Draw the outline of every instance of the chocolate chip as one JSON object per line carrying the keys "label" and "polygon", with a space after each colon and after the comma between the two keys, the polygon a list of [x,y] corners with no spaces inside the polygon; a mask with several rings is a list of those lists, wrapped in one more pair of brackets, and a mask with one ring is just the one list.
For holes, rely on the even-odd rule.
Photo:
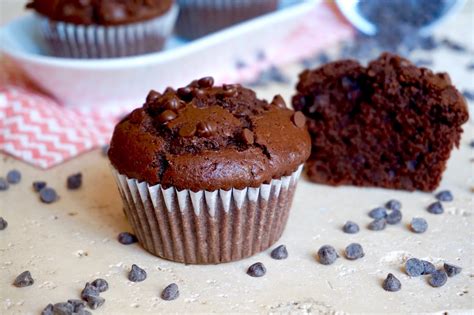
{"label": "chocolate chip", "polygon": [[299,111],[298,111],[294,113],[292,117],[292,121],[296,127],[301,128],[303,128],[304,127],[306,123],[306,119],[303,113]]}
{"label": "chocolate chip", "polygon": [[160,93],[154,90],[150,90],[146,98],[146,103],[152,103],[160,97],[161,95]]}
{"label": "chocolate chip", "polygon": [[435,270],[436,272],[436,267],[430,262],[423,260],[421,260],[421,261],[423,265],[423,270],[422,275],[427,275],[433,273]]}
{"label": "chocolate chip", "polygon": [[7,174],[6,179],[9,184],[18,184],[21,180],[21,173],[17,170],[10,170]]}
{"label": "chocolate chip", "polygon": [[397,200],[393,199],[391,200],[389,200],[385,205],[386,208],[392,210],[401,210],[402,206],[401,202]]}
{"label": "chocolate chip", "polygon": [[402,215],[401,211],[397,210],[392,210],[387,216],[385,219],[387,223],[392,225],[394,224],[398,224],[402,219]]}
{"label": "chocolate chip", "polygon": [[360,229],[359,228],[358,224],[352,221],[347,221],[342,228],[344,233],[353,234],[358,233]]}
{"label": "chocolate chip", "polygon": [[202,97],[206,95],[205,91],[201,89],[197,88],[195,88],[194,90],[193,88],[192,95],[195,97]]}
{"label": "chocolate chip", "polygon": [[238,91],[234,88],[225,89],[224,87],[224,90],[222,94],[223,96],[228,97],[236,97],[238,95]]}
{"label": "chocolate chip", "polygon": [[56,315],[72,315],[74,312],[74,307],[72,304],[65,302],[61,302],[63,303],[57,303],[53,305],[53,314]]}
{"label": "chocolate chip", "polygon": [[87,301],[87,298],[90,296],[97,296],[101,293],[100,292],[99,288],[96,287],[91,284],[92,283],[87,282],[84,288],[81,292],[81,297],[82,299]]}
{"label": "chocolate chip", "polygon": [[197,125],[197,132],[199,136],[206,137],[210,137],[214,134],[216,130],[216,126],[215,123],[211,122],[199,122]]}
{"label": "chocolate chip", "polygon": [[407,260],[405,264],[405,270],[408,275],[412,277],[417,277],[423,274],[424,270],[424,266],[422,262],[419,259],[415,258],[411,258]]}
{"label": "chocolate chip", "polygon": [[55,202],[58,198],[58,196],[56,192],[53,188],[46,187],[40,190],[40,200],[44,203],[50,204],[51,203]]}
{"label": "chocolate chip", "polygon": [[437,200],[444,202],[449,202],[454,200],[452,199],[454,199],[452,194],[449,190],[445,190],[445,191],[438,192],[435,196]]}
{"label": "chocolate chip", "polygon": [[444,263],[444,269],[448,277],[452,277],[462,272],[462,268],[458,266],[452,264]]}
{"label": "chocolate chip", "polygon": [[105,303],[105,299],[104,298],[99,296],[89,295],[86,299],[88,306],[93,310],[94,310],[101,306]]}
{"label": "chocolate chip", "polygon": [[73,311],[74,313],[78,313],[85,308],[85,302],[81,300],[77,299],[70,299],[66,302],[73,306]]}
{"label": "chocolate chip", "polygon": [[365,254],[361,245],[357,243],[350,243],[345,249],[345,257],[350,260],[355,260],[361,258],[365,256]]}
{"label": "chocolate chip", "polygon": [[174,120],[177,116],[177,114],[171,110],[166,110],[160,114],[157,118],[158,122],[162,124],[168,123],[170,121]]}
{"label": "chocolate chip", "polygon": [[49,304],[42,310],[41,315],[54,315],[53,310],[53,305],[51,304]]}
{"label": "chocolate chip", "polygon": [[0,177],[0,191],[5,191],[9,188],[9,184],[8,183],[5,179]]}
{"label": "chocolate chip", "polygon": [[279,108],[285,108],[287,107],[285,102],[281,95],[277,94],[279,95],[275,95],[271,103]]}
{"label": "chocolate chip", "polygon": [[250,130],[246,128],[242,130],[242,138],[246,144],[250,145],[254,143],[254,133]]}
{"label": "chocolate chip", "polygon": [[199,87],[204,88],[209,88],[213,86],[214,85],[214,81],[213,77],[209,76],[208,77],[204,77],[200,79],[199,79],[197,83],[198,83]]}
{"label": "chocolate chip", "polygon": [[165,101],[163,107],[168,110],[175,111],[181,108],[185,105],[183,102],[178,99],[173,97]]}
{"label": "chocolate chip", "polygon": [[192,124],[187,124],[183,126],[182,126],[179,131],[179,135],[182,137],[190,137],[194,136],[194,135],[196,131],[196,126]]}
{"label": "chocolate chip", "polygon": [[34,280],[32,277],[30,272],[29,271],[25,271],[23,272],[17,276],[13,283],[14,286],[18,287],[22,287],[31,286],[33,283],[34,285]]}
{"label": "chocolate chip", "polygon": [[120,243],[124,245],[129,245],[138,242],[138,241],[137,237],[133,234],[128,232],[121,232],[118,236],[118,240]]}
{"label": "chocolate chip", "polygon": [[258,262],[253,264],[248,268],[247,273],[248,275],[252,277],[261,277],[265,275],[266,273],[266,269],[262,262]]}
{"label": "chocolate chip", "polygon": [[427,210],[429,213],[436,214],[442,214],[444,211],[444,209],[441,203],[439,202],[435,202],[428,206]]}
{"label": "chocolate chip", "polygon": [[95,280],[90,284],[95,287],[100,291],[98,292],[104,292],[108,290],[109,286],[108,287],[108,282],[106,280],[99,278]]}
{"label": "chocolate chip", "polygon": [[128,278],[130,281],[135,282],[139,282],[143,281],[147,278],[147,274],[146,271],[137,266],[138,265],[133,264],[129,273]]}
{"label": "chocolate chip", "polygon": [[326,265],[330,265],[334,263],[339,256],[333,246],[327,245],[323,245],[318,251],[318,259],[321,264]]}
{"label": "chocolate chip", "polygon": [[176,283],[171,283],[162,291],[161,296],[162,299],[168,301],[174,300],[178,298],[179,296],[179,289]]}
{"label": "chocolate chip", "polygon": [[428,225],[427,221],[423,218],[422,218],[417,217],[413,218],[410,224],[410,227],[413,232],[418,233],[423,233],[427,230],[428,226]]}
{"label": "chocolate chip", "polygon": [[386,225],[386,220],[383,218],[379,219],[376,219],[370,223],[369,222],[368,228],[369,230],[376,231],[380,231],[385,229]]}
{"label": "chocolate chip", "polygon": [[177,94],[182,100],[187,101],[191,100],[193,95],[192,96],[193,88],[189,87],[182,87],[177,90]]}
{"label": "chocolate chip", "polygon": [[373,209],[368,213],[369,217],[370,217],[374,219],[381,219],[386,217],[387,215],[387,211],[385,208],[381,207],[378,207]]}
{"label": "chocolate chip", "polygon": [[401,288],[401,282],[391,273],[389,273],[384,281],[382,286],[384,290],[391,292],[395,292],[400,290]]}
{"label": "chocolate chip", "polygon": [[273,259],[280,260],[285,259],[288,257],[288,253],[287,249],[285,245],[279,245],[274,249],[272,250],[270,255]]}
{"label": "chocolate chip", "polygon": [[82,185],[82,173],[75,173],[77,174],[73,174],[67,177],[67,188],[70,190],[74,190],[79,189]]}
{"label": "chocolate chip", "polygon": [[440,287],[444,285],[447,281],[448,277],[445,271],[441,270],[437,270],[432,273],[431,272],[431,277],[429,278],[428,283],[433,287]]}
{"label": "chocolate chip", "polygon": [[0,230],[5,230],[7,228],[8,224],[8,222],[2,217],[0,217]]}
{"label": "chocolate chip", "polygon": [[32,183],[33,189],[36,192],[38,192],[45,187],[46,187],[47,183],[43,181],[36,181]]}

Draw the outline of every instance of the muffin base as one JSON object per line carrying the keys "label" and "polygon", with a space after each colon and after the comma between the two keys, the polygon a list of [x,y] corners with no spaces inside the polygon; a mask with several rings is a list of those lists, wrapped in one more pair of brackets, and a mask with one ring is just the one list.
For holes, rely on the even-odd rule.
{"label": "muffin base", "polygon": [[163,190],[160,184],[151,186],[144,182],[139,182],[113,170],[124,205],[124,211],[142,246],[152,254],[170,260],[190,264],[214,264],[239,260],[267,249],[280,238],[286,225],[296,185],[302,169],[302,165],[290,175],[272,181],[257,188],[252,188],[195,192],[188,190],[179,191],[172,187]]}

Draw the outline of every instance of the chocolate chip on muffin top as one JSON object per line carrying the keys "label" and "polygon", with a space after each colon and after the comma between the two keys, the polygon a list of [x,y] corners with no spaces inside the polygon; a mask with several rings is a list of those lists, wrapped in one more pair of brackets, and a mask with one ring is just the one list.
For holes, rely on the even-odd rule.
{"label": "chocolate chip on muffin top", "polygon": [[310,138],[300,114],[288,109],[280,96],[276,96],[271,103],[258,99],[253,91],[238,85],[214,86],[212,77],[207,77],[194,81],[187,86],[176,90],[168,87],[163,94],[154,91],[150,92],[143,107],[136,109],[116,126],[109,151],[109,157],[113,165],[120,173],[150,184],[162,184],[165,188],[173,186],[179,189],[204,190],[256,187],[273,179],[292,174],[306,159],[310,152]]}

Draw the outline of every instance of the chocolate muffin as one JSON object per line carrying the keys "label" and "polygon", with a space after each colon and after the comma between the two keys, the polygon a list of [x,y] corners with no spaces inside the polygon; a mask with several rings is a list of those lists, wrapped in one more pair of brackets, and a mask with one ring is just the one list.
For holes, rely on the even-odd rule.
{"label": "chocolate muffin", "polygon": [[243,21],[268,13],[277,9],[279,0],[178,0],[180,10],[178,20],[176,27],[176,32],[178,35],[188,39],[194,39],[220,30]]}
{"label": "chocolate muffin", "polygon": [[271,103],[257,98],[254,92],[239,85],[214,86],[212,77],[205,77],[177,90],[168,87],[162,94],[151,90],[143,107],[137,109],[123,119],[115,128],[109,151],[109,156],[125,206],[125,212],[143,247],[155,255],[178,262],[201,264],[226,262],[241,259],[266,249],[278,239],[284,230],[297,181],[302,165],[310,153],[310,138],[306,129],[304,114],[287,109],[281,96],[277,95]]}
{"label": "chocolate muffin", "polygon": [[171,34],[178,11],[177,7],[173,6],[174,0],[110,0],[106,1],[98,0],[31,0],[27,5],[27,9],[32,9],[36,12],[42,34],[52,54],[61,57],[90,58],[104,58],[119,57],[142,54],[157,51],[162,48],[166,38]]}
{"label": "chocolate muffin", "polygon": [[353,60],[344,60],[330,63],[316,69],[303,71],[300,75],[296,94],[292,100],[295,110],[300,110],[306,115],[312,140],[312,151],[306,167],[309,178],[315,182],[333,185],[342,185],[373,186],[409,190],[433,191],[439,184],[447,161],[454,146],[458,146],[462,131],[461,125],[468,121],[468,110],[464,99],[457,89],[452,85],[448,73],[435,73],[425,68],[418,68],[407,60],[393,54],[385,53],[365,67]]}

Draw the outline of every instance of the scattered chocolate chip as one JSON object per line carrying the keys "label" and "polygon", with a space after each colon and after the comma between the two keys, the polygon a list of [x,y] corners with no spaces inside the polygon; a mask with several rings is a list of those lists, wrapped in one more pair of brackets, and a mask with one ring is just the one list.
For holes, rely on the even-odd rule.
{"label": "scattered chocolate chip", "polygon": [[452,199],[454,199],[452,194],[449,190],[445,190],[440,192],[435,195],[436,199],[443,202],[449,202],[454,200]]}
{"label": "scattered chocolate chip", "polygon": [[361,245],[357,243],[350,243],[345,249],[345,257],[350,260],[355,260],[364,257],[365,254]]}
{"label": "scattered chocolate chip", "polygon": [[160,114],[157,118],[157,119],[160,124],[164,124],[169,122],[170,121],[174,120],[177,116],[177,114],[171,110],[166,110]]}
{"label": "scattered chocolate chip", "polygon": [[109,144],[106,144],[102,146],[101,149],[102,156],[107,157],[108,155],[108,153],[110,146]]}
{"label": "scattered chocolate chip", "polygon": [[32,183],[33,189],[36,192],[38,192],[45,187],[46,187],[47,183],[43,181],[36,181]]}
{"label": "scattered chocolate chip", "polygon": [[270,255],[273,259],[280,260],[285,259],[288,257],[288,253],[287,249],[285,245],[279,245],[274,249],[272,250]]}
{"label": "scattered chocolate chip", "polygon": [[215,123],[211,122],[199,122],[197,125],[197,133],[199,136],[206,137],[210,137],[214,134],[216,130],[216,126]]}
{"label": "scattered chocolate chip", "polygon": [[7,228],[8,224],[8,222],[2,217],[0,217],[0,230],[5,230]]}
{"label": "scattered chocolate chip", "polygon": [[458,266],[452,264],[444,263],[444,269],[448,277],[452,277],[462,272],[462,268]]}
{"label": "scattered chocolate chip", "polygon": [[162,291],[161,296],[162,299],[168,301],[174,300],[178,298],[179,296],[179,289],[177,285],[178,284],[172,283],[169,285]]}
{"label": "scattered chocolate chip", "polygon": [[421,261],[423,265],[423,270],[422,275],[427,275],[433,273],[435,270],[436,272],[436,267],[430,262],[423,260],[421,260]]}
{"label": "scattered chocolate chip", "polygon": [[329,245],[323,245],[318,251],[318,259],[321,264],[326,265],[330,265],[334,263],[339,256],[336,251],[335,248]]}
{"label": "scattered chocolate chip", "polygon": [[368,213],[369,217],[373,218],[374,219],[381,219],[386,217],[387,216],[387,212],[386,208],[380,207],[376,207],[378,208],[373,209]]}
{"label": "scattered chocolate chip", "polygon": [[428,225],[427,221],[423,218],[416,217],[414,218],[413,218],[410,224],[410,227],[413,232],[418,233],[423,233],[428,229]]}
{"label": "scattered chocolate chip", "polygon": [[447,281],[448,277],[445,271],[441,270],[437,270],[432,273],[431,272],[431,277],[429,278],[428,283],[433,287],[440,287],[444,285]]}
{"label": "scattered chocolate chip", "polygon": [[183,102],[178,99],[173,97],[173,98],[168,99],[164,104],[164,108],[168,110],[175,111],[179,109],[185,105]]}
{"label": "scattered chocolate chip", "polygon": [[17,170],[10,170],[7,174],[6,179],[9,184],[16,184],[20,182],[21,180],[21,173]]}
{"label": "scattered chocolate chip", "polygon": [[379,218],[381,219],[376,219],[370,223],[369,222],[368,228],[369,230],[376,231],[380,231],[385,229],[386,225],[386,220],[383,218]]}
{"label": "scattered chocolate chip", "polygon": [[177,89],[177,94],[181,99],[185,101],[190,101],[188,100],[192,99],[192,95],[193,89],[190,87],[183,87]]}
{"label": "scattered chocolate chip", "polygon": [[150,90],[146,98],[146,103],[152,103],[162,95],[158,92],[154,90]]}
{"label": "scattered chocolate chip", "polygon": [[304,127],[306,123],[306,119],[304,115],[301,111],[298,111],[294,113],[292,117],[292,121],[296,127],[301,128],[303,128]]}
{"label": "scattered chocolate chip", "polygon": [[29,271],[25,271],[23,272],[17,276],[13,283],[14,286],[18,287],[22,287],[31,286],[33,283],[34,285],[34,280],[32,277],[30,272]]}
{"label": "scattered chocolate chip", "polygon": [[474,101],[474,93],[473,91],[465,90],[464,90],[463,89],[462,94],[467,100]]}
{"label": "scattered chocolate chip", "polygon": [[352,234],[358,233],[360,229],[359,228],[358,224],[352,221],[348,221],[344,224],[343,228],[343,232],[345,233]]}
{"label": "scattered chocolate chip", "polygon": [[265,275],[266,273],[266,269],[262,262],[258,262],[253,264],[248,268],[247,273],[248,275],[252,277],[261,277]]}
{"label": "scattered chocolate chip", "polygon": [[390,292],[395,292],[400,290],[401,288],[401,282],[391,273],[389,273],[383,283],[383,289]]}
{"label": "scattered chocolate chip", "polygon": [[225,89],[224,87],[224,90],[222,94],[223,96],[228,97],[236,97],[238,95],[238,91],[234,88]]}
{"label": "scattered chocolate chip", "polygon": [[73,311],[74,313],[78,313],[85,308],[85,302],[83,300],[75,299],[70,299],[66,302],[73,306]]}
{"label": "scattered chocolate chip", "polygon": [[58,198],[58,196],[56,192],[53,188],[48,187],[44,187],[46,188],[41,189],[39,193],[40,193],[40,199],[43,203],[47,203],[47,204],[55,202]]}
{"label": "scattered chocolate chip", "polygon": [[389,200],[385,205],[386,208],[392,210],[401,210],[402,206],[401,202],[397,200],[393,199],[391,200]]}
{"label": "scattered chocolate chip", "polygon": [[75,173],[77,174],[73,174],[67,177],[67,188],[70,190],[74,190],[79,189],[82,185],[82,173]]}
{"label": "scattered chocolate chip", "polygon": [[138,241],[137,237],[133,234],[128,232],[121,232],[118,236],[118,240],[120,243],[124,245],[129,245],[138,242]]}
{"label": "scattered chocolate chip", "polygon": [[402,219],[402,214],[400,210],[392,210],[387,216],[385,219],[387,223],[392,225],[394,224],[398,224]]}
{"label": "scattered chocolate chip", "polygon": [[42,310],[41,315],[54,315],[53,310],[53,305],[51,304],[49,304]]}
{"label": "scattered chocolate chip", "polygon": [[104,298],[99,296],[89,295],[86,299],[88,306],[93,310],[94,310],[101,306],[105,303],[105,299]]}
{"label": "scattered chocolate chip", "polygon": [[139,282],[143,281],[147,278],[147,274],[146,271],[137,266],[138,265],[133,264],[129,273],[128,278],[130,281],[135,282]]}
{"label": "scattered chocolate chip", "polygon": [[108,282],[106,280],[99,278],[95,280],[90,284],[95,287],[100,291],[98,292],[104,292],[108,290],[109,286],[108,287]]}
{"label": "scattered chocolate chip", "polygon": [[194,135],[196,131],[196,126],[195,126],[191,124],[187,124],[183,126],[182,126],[180,130],[179,131],[179,135],[182,137],[190,137],[194,136]]}
{"label": "scattered chocolate chip", "polygon": [[209,88],[213,86],[214,85],[214,81],[213,77],[209,76],[208,77],[204,77],[200,79],[199,79],[197,83],[198,83],[199,87],[204,88]]}
{"label": "scattered chocolate chip", "polygon": [[412,277],[417,277],[423,274],[424,270],[424,266],[422,262],[419,259],[415,258],[411,258],[407,260],[405,264],[405,270],[408,275]]}
{"label": "scattered chocolate chip", "polygon": [[286,104],[282,96],[278,94],[279,95],[275,95],[271,103],[279,108],[286,108]]}
{"label": "scattered chocolate chip", "polygon": [[100,292],[99,288],[96,287],[91,284],[92,283],[87,282],[84,288],[81,293],[81,297],[82,299],[87,301],[87,297],[90,296],[97,296],[101,293]]}
{"label": "scattered chocolate chip", "polygon": [[53,314],[56,315],[72,315],[74,312],[74,307],[72,304],[65,302],[61,302],[63,303],[57,303],[53,305]]}
{"label": "scattered chocolate chip", "polygon": [[250,145],[254,143],[254,133],[250,130],[246,128],[242,130],[242,138],[246,144]]}
{"label": "scattered chocolate chip", "polygon": [[0,177],[0,191],[5,191],[9,188],[9,184],[8,183],[5,179]]}
{"label": "scattered chocolate chip", "polygon": [[442,214],[444,211],[444,209],[441,203],[438,201],[439,202],[432,203],[432,204],[428,206],[427,210],[429,213],[436,214]]}

